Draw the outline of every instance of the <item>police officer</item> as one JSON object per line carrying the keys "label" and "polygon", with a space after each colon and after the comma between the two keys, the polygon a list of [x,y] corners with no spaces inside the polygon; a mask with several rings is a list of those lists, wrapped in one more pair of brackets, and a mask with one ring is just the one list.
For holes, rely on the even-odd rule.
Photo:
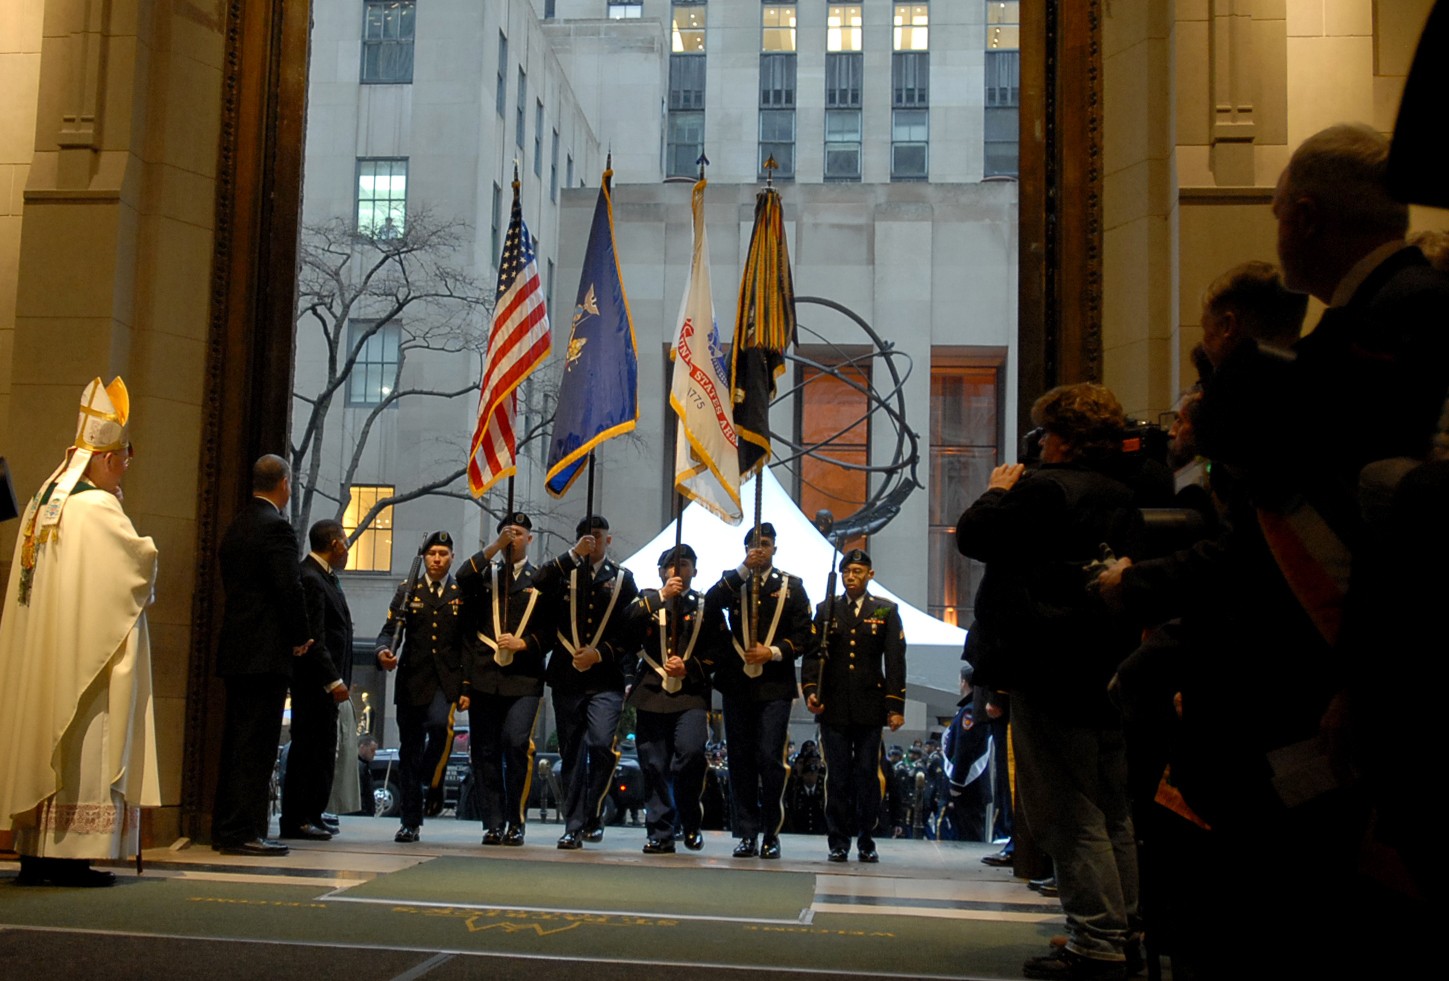
{"label": "police officer", "polygon": [[603,516],[591,515],[578,522],[576,545],[539,569],[534,578],[535,585],[552,598],[552,618],[556,631],[547,671],[558,728],[560,760],[566,784],[562,810],[566,830],[557,843],[561,850],[581,849],[585,841],[601,841],[604,833],[598,815],[617,764],[616,733],[622,708],[628,659],[633,656],[626,611],[639,593],[631,573],[607,558],[609,524]]}
{"label": "police officer", "polygon": [[[738,843],[733,857],[779,859],[779,834],[783,819],[782,799],[787,777],[786,750],[791,705],[797,693],[795,661],[812,646],[814,634],[809,601],[801,579],[773,567],[776,531],[771,523],[763,523],[745,534],[746,558],[739,568],[728,570],[707,594],[708,602],[726,609],[730,623],[732,649],[720,655],[714,681],[723,695],[730,789]],[[763,831],[763,844],[756,842]]]}
{"label": "police officer", "polygon": [[[419,841],[423,815],[424,786],[438,784],[452,741],[453,708],[462,693],[462,593],[449,572],[453,559],[453,541],[447,531],[436,531],[426,539],[423,552],[424,573],[410,589],[407,579],[400,584],[389,607],[387,620],[376,642],[376,660],[383,671],[399,670],[394,692],[400,740],[399,752],[402,824],[394,839],[402,844]],[[402,617],[403,635],[401,651],[393,651],[393,628]]]}
{"label": "police officer", "polygon": [[533,733],[544,687],[546,653],[552,642],[548,605],[533,582],[536,569],[527,558],[527,549],[533,538],[531,518],[520,510],[499,520],[497,539],[461,564],[456,580],[463,594],[465,615],[463,695],[459,707],[469,710],[471,762],[485,831],[481,844],[521,846],[524,842],[528,790],[534,762]]}
{"label": "police officer", "polygon": [[635,627],[640,658],[631,699],[637,710],[636,741],[645,783],[647,841],[643,848],[645,854],[673,854],[675,824],[682,828],[685,847],[697,851],[703,847],[701,798],[707,769],[705,755],[711,694],[710,679],[719,649],[729,641],[721,609],[708,605],[704,595],[690,588],[698,559],[691,546],[682,544],[661,554],[658,564],[662,588],[643,591],[630,607],[630,623]]}
{"label": "police officer", "polygon": [[870,556],[859,548],[846,553],[839,567],[844,579],[844,595],[817,607],[815,620],[817,636],[825,636],[827,616],[831,619],[828,639],[806,655],[802,665],[802,688],[808,710],[819,717],[826,768],[826,819],[830,862],[846,862],[852,834],[856,834],[859,861],[870,863],[879,861],[873,835],[881,809],[881,725],[896,731],[904,722],[906,644],[899,611],[893,602],[870,595],[866,587],[874,576]]}

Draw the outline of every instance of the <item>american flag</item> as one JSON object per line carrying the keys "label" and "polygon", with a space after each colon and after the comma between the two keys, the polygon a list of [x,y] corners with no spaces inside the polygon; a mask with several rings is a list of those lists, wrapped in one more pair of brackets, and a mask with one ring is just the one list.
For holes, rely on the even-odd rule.
{"label": "american flag", "polygon": [[468,472],[470,493],[478,498],[498,481],[515,473],[516,436],[514,429],[518,385],[549,356],[551,348],[551,336],[532,238],[522,220],[518,183],[514,181],[512,211],[499,267],[494,313],[482,378],[478,417],[472,440]]}

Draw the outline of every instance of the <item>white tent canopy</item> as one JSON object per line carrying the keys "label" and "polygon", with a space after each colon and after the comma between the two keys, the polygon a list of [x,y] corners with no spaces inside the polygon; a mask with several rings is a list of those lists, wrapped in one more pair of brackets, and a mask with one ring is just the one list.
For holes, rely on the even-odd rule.
{"label": "white tent canopy", "polygon": [[[868,586],[871,593],[898,603],[908,645],[908,696],[926,702],[931,715],[940,714],[954,704],[958,693],[959,659],[966,631],[933,617],[899,598],[877,578]],[[761,519],[774,525],[777,533],[779,568],[801,577],[813,604],[823,599],[834,552],[830,543],[814,526],[768,469],[764,470]],[[740,494],[746,510],[746,524],[731,526],[696,504],[689,504],[682,513],[683,542],[691,546],[700,558],[695,587],[708,588],[724,569],[737,566],[744,556],[743,540],[753,514],[754,479],[744,483]],[[623,561],[642,589],[659,586],[657,561],[661,553],[674,546],[675,526],[671,521],[656,537]]]}

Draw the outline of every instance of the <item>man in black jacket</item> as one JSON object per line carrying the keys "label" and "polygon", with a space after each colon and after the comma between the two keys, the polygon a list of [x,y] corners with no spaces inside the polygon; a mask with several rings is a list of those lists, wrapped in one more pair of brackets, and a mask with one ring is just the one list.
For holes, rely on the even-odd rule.
{"label": "man in black jacket", "polygon": [[464,596],[465,623],[463,696],[459,705],[470,712],[470,756],[478,793],[484,831],[482,844],[520,846],[524,843],[527,799],[534,763],[533,733],[544,688],[545,655],[553,640],[549,606],[534,583],[536,569],[526,557],[532,538],[530,517],[517,511],[498,521],[498,539],[463,563],[456,578]]}
{"label": "man in black jacket", "polygon": [[[739,568],[728,570],[707,594],[707,602],[728,610],[732,650],[723,651],[716,666],[715,685],[723,694],[731,800],[738,840],[733,857],[780,858],[779,834],[783,821],[782,800],[787,778],[786,749],[791,705],[797,693],[795,663],[815,642],[809,601],[801,579],[773,567],[775,528],[765,522],[745,534],[746,558]],[[763,845],[757,841],[763,831]]]}
{"label": "man in black jacket", "polygon": [[557,842],[560,849],[577,850],[587,841],[603,840],[599,812],[617,764],[616,735],[623,702],[627,661],[632,655],[626,612],[638,592],[631,573],[607,558],[609,522],[601,515],[590,515],[577,524],[577,545],[542,567],[535,576],[535,584],[553,598],[552,620],[556,627],[555,641],[547,669],[558,727],[560,760],[566,783],[562,812],[566,829]]}
{"label": "man in black jacket", "polygon": [[630,697],[637,710],[636,741],[646,789],[646,854],[672,854],[675,824],[681,827],[686,848],[697,851],[703,847],[701,798],[706,774],[705,747],[711,698],[710,678],[719,652],[728,639],[721,609],[707,603],[704,595],[690,588],[696,567],[696,553],[687,543],[661,553],[658,563],[663,588],[643,591],[628,610],[641,655]]}
{"label": "man in black jacket", "polygon": [[310,553],[301,561],[300,574],[311,634],[315,641],[308,653],[295,661],[291,689],[291,742],[282,790],[281,837],[328,841],[333,835],[322,819],[331,791],[338,746],[337,707],[350,696],[343,667],[351,658],[352,624],[349,608],[336,573],[346,565],[348,549],[345,530],[336,520],[325,519],[314,523],[309,531]]}
{"label": "man in black jacket", "polygon": [[840,567],[844,582],[844,595],[818,604],[815,617],[815,634],[821,641],[802,659],[802,689],[808,709],[819,717],[826,770],[826,816],[830,862],[846,862],[853,833],[857,838],[858,858],[867,864],[879,861],[873,834],[879,815],[882,789],[880,776],[882,724],[896,732],[904,723],[905,679],[906,675],[904,630],[896,603],[869,595],[867,585],[874,576],[870,555],[855,548],[843,556]]}
{"label": "man in black jacket", "polygon": [[271,454],[261,457],[252,468],[253,497],[230,524],[220,547],[220,563],[226,602],[216,668],[226,685],[226,713],[212,829],[213,847],[230,854],[285,855],[287,847],[266,837],[269,829],[269,784],[280,738],[282,714],[295,659],[307,653],[312,641],[299,574],[297,537],[283,513],[291,494],[291,468],[283,458]]}
{"label": "man in black jacket", "polygon": [[[446,531],[436,531],[424,542],[424,573],[410,589],[407,581],[400,582],[388,611],[387,620],[375,643],[378,665],[387,671],[398,670],[395,694],[399,740],[402,824],[394,839],[401,843],[418,842],[423,819],[424,787],[437,783],[451,746],[453,708],[462,693],[462,593],[449,572],[453,560],[452,539]],[[394,627],[400,620],[403,626],[401,652],[394,651]]]}

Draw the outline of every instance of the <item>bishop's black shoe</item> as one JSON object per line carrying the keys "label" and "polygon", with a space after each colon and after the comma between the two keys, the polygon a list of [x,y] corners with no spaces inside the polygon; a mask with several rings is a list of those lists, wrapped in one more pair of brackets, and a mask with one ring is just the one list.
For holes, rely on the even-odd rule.
{"label": "bishop's black shoe", "polygon": [[403,825],[395,834],[394,841],[398,843],[417,843],[420,839],[420,828]]}
{"label": "bishop's black shoe", "polygon": [[482,836],[481,844],[485,846],[501,846],[504,842],[503,832],[501,828],[488,828]]}
{"label": "bishop's black shoe", "polygon": [[676,850],[672,839],[660,841],[659,840],[649,839],[643,847],[642,852],[645,854],[675,854]]}
{"label": "bishop's black shoe", "polygon": [[737,858],[751,858],[755,857],[759,854],[756,839],[752,836],[743,838],[742,837],[732,853],[732,857]]}
{"label": "bishop's black shoe", "polygon": [[829,850],[828,861],[834,863],[845,863],[848,859],[848,850],[841,848],[833,848]]}
{"label": "bishop's black shoe", "polygon": [[558,839],[557,848],[561,850],[575,850],[582,849],[583,845],[583,839],[580,832],[576,831],[567,831]]}
{"label": "bishop's black shoe", "polygon": [[764,839],[760,848],[759,857],[762,859],[774,860],[780,858],[781,852],[779,838],[771,836]]}
{"label": "bishop's black shoe", "polygon": [[692,851],[700,851],[704,846],[704,839],[702,833],[697,830],[685,832],[683,840],[686,848]]}
{"label": "bishop's black shoe", "polygon": [[517,847],[524,845],[525,831],[523,825],[513,824],[509,824],[503,836],[503,844],[509,846]]}
{"label": "bishop's black shoe", "polygon": [[593,823],[585,827],[581,833],[581,836],[584,841],[591,843],[601,843],[604,839],[604,830],[601,824],[597,823]]}

